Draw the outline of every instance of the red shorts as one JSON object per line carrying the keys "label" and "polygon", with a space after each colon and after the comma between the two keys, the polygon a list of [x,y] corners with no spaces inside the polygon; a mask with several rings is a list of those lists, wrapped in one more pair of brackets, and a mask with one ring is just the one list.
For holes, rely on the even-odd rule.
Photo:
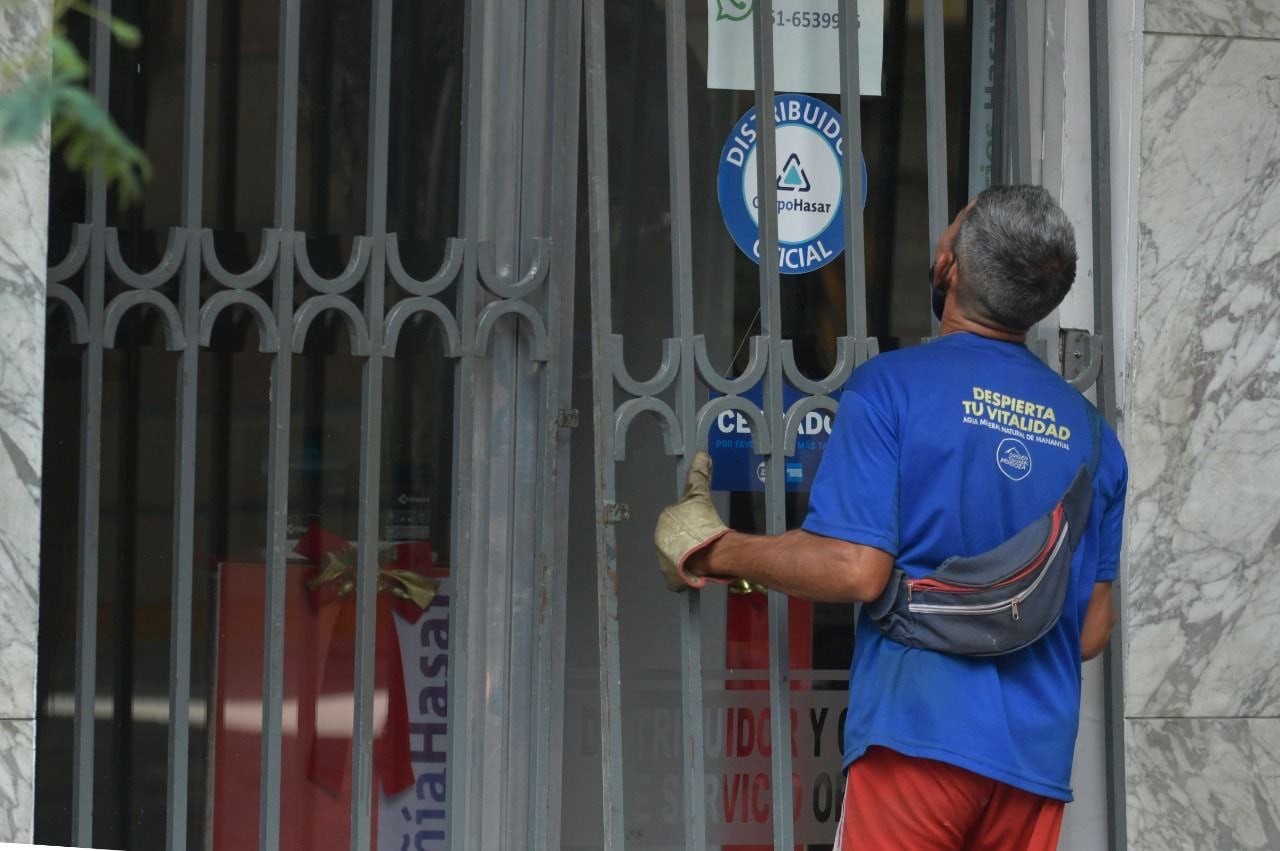
{"label": "red shorts", "polygon": [[906,756],[885,748],[872,747],[849,768],[843,810],[836,841],[835,851],[1052,851],[1056,849],[1064,811],[1064,802],[1027,792],[946,763]]}

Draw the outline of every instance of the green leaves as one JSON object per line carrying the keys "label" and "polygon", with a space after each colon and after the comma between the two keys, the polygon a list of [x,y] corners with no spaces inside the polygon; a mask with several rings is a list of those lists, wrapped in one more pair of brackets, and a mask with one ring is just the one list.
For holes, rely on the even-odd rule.
{"label": "green leaves", "polygon": [[31,143],[39,133],[52,110],[52,80],[46,76],[32,75],[20,83],[17,89],[0,95],[0,144],[6,145]]}
{"label": "green leaves", "polygon": [[59,0],[55,5],[55,25],[31,55],[4,74],[4,88],[0,90],[0,147],[29,144],[35,140],[48,120],[51,125],[51,143],[61,151],[67,166],[89,178],[99,170],[108,188],[115,188],[120,206],[128,207],[140,200],[143,184],[151,177],[151,166],[143,151],[131,142],[103,107],[99,105],[84,87],[90,68],[73,43],[65,35],[61,23],[66,13],[79,12],[108,26],[117,42],[126,47],[134,47],[142,40],[137,28],[119,19],[104,17],[82,0]]}

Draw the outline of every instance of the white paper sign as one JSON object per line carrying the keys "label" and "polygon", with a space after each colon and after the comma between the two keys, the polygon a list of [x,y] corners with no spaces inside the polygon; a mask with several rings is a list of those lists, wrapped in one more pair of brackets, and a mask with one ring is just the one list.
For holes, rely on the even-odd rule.
{"label": "white paper sign", "polygon": [[[777,0],[773,12],[775,88],[779,92],[840,94],[839,27],[839,0]],[[707,0],[709,28],[708,87],[714,89],[754,90],[753,12],[755,0]],[[858,0],[859,30],[858,34],[859,82],[862,95],[880,96],[884,33],[884,0]]]}

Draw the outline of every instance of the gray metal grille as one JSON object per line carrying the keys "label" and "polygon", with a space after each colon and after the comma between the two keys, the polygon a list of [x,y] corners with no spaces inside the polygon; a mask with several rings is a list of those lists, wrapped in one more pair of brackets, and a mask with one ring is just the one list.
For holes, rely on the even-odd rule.
{"label": "gray metal grille", "polygon": [[[568,414],[577,165],[579,50],[585,46],[587,184],[595,419],[597,584],[605,847],[625,847],[616,524],[626,518],[615,475],[633,421],[646,413],[661,423],[667,454],[681,458],[673,494],[717,414],[734,409],[750,420],[756,451],[767,456],[766,532],[784,530],[784,465],[807,412],[835,409],[834,394],[857,365],[878,354],[878,340],[868,335],[862,210],[851,204],[846,214],[845,325],[833,371],[821,380],[802,375],[781,325],[776,211],[761,217],[760,333],[750,339],[748,365],[735,379],[721,376],[694,324],[686,0],[665,3],[673,328],[654,376],[636,380],[624,366],[625,340],[612,331],[605,0],[525,0],[516,12],[501,0],[476,0],[467,6],[460,228],[430,278],[416,279],[406,269],[386,219],[393,0],[372,0],[366,225],[342,271],[330,279],[314,269],[296,211],[301,0],[281,0],[278,58],[275,210],[256,261],[244,272],[228,271],[202,218],[207,0],[187,0],[181,210],[159,263],[144,272],[129,267],[107,217],[108,193],[100,177],[89,187],[86,220],[74,225],[72,247],[49,267],[49,307],[67,311],[74,341],[83,346],[72,841],[92,842],[103,363],[125,315],[144,306],[160,314],[168,348],[178,353],[172,595],[166,832],[168,848],[186,848],[198,367],[218,316],[232,307],[247,311],[257,324],[260,349],[271,357],[265,638],[259,847],[279,848],[285,603],[292,359],[321,315],[340,315],[362,366],[358,605],[351,848],[369,848],[374,638],[383,370],[415,315],[437,322],[456,370],[452,561],[460,575],[450,664],[449,833],[451,847],[558,847],[564,626]],[[1031,155],[1025,8],[998,2],[995,175],[1029,180]],[[680,598],[685,846],[706,847],[700,597],[695,592]],[[935,239],[949,217],[941,0],[924,0],[929,233]],[[785,741],[790,697],[786,599],[769,593],[769,702],[773,741]],[[861,154],[855,0],[840,0],[841,103],[849,162]],[[790,749],[775,748],[771,763],[774,846],[793,845]],[[754,20],[756,104],[773,100],[772,1],[758,0]],[[759,180],[766,210],[775,211],[773,110],[760,109]],[[106,25],[94,25],[91,38],[94,98],[108,106],[111,41]],[[1105,133],[1095,129],[1095,210],[1105,189]],[[1095,44],[1105,44],[1105,4],[1093,1]],[[860,172],[846,168],[844,198],[860,197]],[[1094,98],[1104,100],[1106,65],[1095,61]],[[804,393],[799,403],[783,406],[784,381]],[[763,406],[741,395],[758,381],[764,386]],[[501,789],[497,815],[477,804]],[[1098,213],[1095,251],[1107,251]],[[109,16],[112,0],[95,0],[95,9]],[[79,276],[86,282],[79,295],[67,283]]]}
{"label": "gray metal grille", "polygon": [[[798,370],[791,341],[783,338],[779,299],[774,136],[773,98],[774,58],[771,0],[755,0],[753,17],[758,184],[761,202],[759,267],[760,333],[750,338],[748,363],[736,378],[725,378],[710,364],[704,339],[693,325],[693,308],[685,1],[670,0],[665,4],[673,323],[658,370],[646,380],[630,375],[623,360],[626,340],[613,333],[606,80],[605,2],[587,0],[585,69],[594,372],[600,698],[605,848],[625,846],[622,686],[619,640],[617,523],[626,519],[623,494],[617,493],[617,463],[625,458],[627,432],[639,414],[648,414],[660,422],[666,454],[680,458],[675,494],[694,451],[705,448],[713,418],[732,409],[749,420],[755,452],[766,456],[765,531],[774,535],[785,530],[784,458],[795,453],[799,424],[808,412],[837,408],[833,397],[857,365],[878,354],[878,339],[868,336],[862,210],[858,204],[846,205],[846,336],[836,339],[837,363],[827,378],[811,379]],[[993,5],[997,35],[993,94],[995,135],[991,171],[996,183],[1033,181],[1032,97],[1028,75],[1030,38],[1026,4],[997,2]],[[703,728],[704,682],[699,594],[691,591],[680,599],[683,792],[686,848],[707,847]],[[931,246],[945,228],[954,209],[948,194],[946,105],[942,0],[923,0],[928,227]],[[787,608],[783,595],[768,593],[770,722],[773,742],[786,740],[790,698]],[[848,163],[861,155],[856,1],[840,0],[841,102]],[[774,747],[771,759],[773,847],[794,845],[790,749]],[[844,198],[861,197],[860,171],[844,169]],[[764,386],[762,407],[740,395],[759,381]],[[788,407],[783,401],[784,380],[805,395]],[[1050,350],[1042,328],[1031,344],[1043,359]],[[1094,79],[1094,113],[1105,112],[1105,96]],[[1095,169],[1103,156],[1096,128],[1106,122],[1095,121]],[[1096,304],[1110,304],[1108,286],[1097,289]],[[1095,177],[1095,200],[1103,197],[1105,177]],[[1095,213],[1096,245],[1106,244]],[[1091,32],[1095,55],[1101,35]],[[1123,821],[1113,804],[1112,824]],[[1099,315],[1100,328],[1110,320]]]}
{"label": "gray metal grille", "polygon": [[[665,5],[666,25],[674,329],[665,343],[663,362],[653,377],[639,381],[628,373],[623,360],[624,341],[612,332],[605,34],[605,2],[588,0],[586,11],[586,78],[594,372],[599,635],[605,848],[624,848],[621,668],[618,651],[616,463],[625,457],[626,433],[637,416],[646,412],[660,421],[667,454],[680,457],[675,493],[694,452],[705,446],[714,417],[728,410],[740,411],[750,422],[755,451],[766,456],[766,533],[785,531],[784,458],[794,453],[799,426],[807,413],[820,409],[835,411],[834,395],[855,367],[878,352],[877,340],[867,336],[862,208],[849,204],[846,219],[846,335],[837,341],[838,362],[829,376],[815,381],[799,372],[790,340],[783,339],[779,285],[773,110],[757,108],[758,144],[757,165],[762,209],[772,211],[760,217],[760,333],[749,340],[749,363],[737,378],[725,378],[710,364],[704,339],[695,332],[693,318],[685,2],[671,0]],[[699,594],[691,592],[680,599],[685,847],[697,849],[707,845],[703,775],[703,669]],[[935,237],[947,223],[945,122],[942,86],[942,0],[925,0],[925,27],[928,62],[929,198],[931,234]],[[787,741],[790,712],[787,598],[771,591],[768,599],[771,741]],[[849,163],[861,155],[855,2],[840,3],[841,100]],[[793,846],[791,750],[775,747],[771,760],[773,846]],[[756,105],[774,102],[772,0],[757,0],[753,16]],[[861,171],[846,167],[844,196],[861,198]],[[764,383],[763,408],[739,395],[760,380]],[[783,404],[783,380],[808,395],[789,407]],[[708,389],[724,395],[699,404]],[[630,397],[617,402],[614,389],[621,389]]]}
{"label": "gray metal grille", "polygon": [[[167,348],[178,354],[167,786],[166,847],[186,849],[198,366],[219,315],[233,306],[249,312],[272,364],[267,471],[266,605],[262,716],[260,848],[279,848],[284,640],[292,364],[319,317],[333,313],[346,322],[352,355],[362,359],[354,718],[352,734],[351,848],[370,848],[375,637],[383,374],[412,318],[425,314],[440,326],[447,356],[456,363],[454,500],[455,640],[450,662],[449,831],[452,847],[555,846],[558,793],[528,777],[558,773],[562,695],[564,526],[555,522],[566,502],[567,434],[559,400],[568,393],[576,158],[549,155],[577,141],[579,7],[533,0],[517,15],[495,0],[467,5],[461,233],[449,240],[435,275],[420,281],[407,272],[387,222],[392,0],[372,0],[370,56],[366,232],[356,237],[344,270],[326,278],[314,269],[296,215],[301,0],[281,0],[279,24],[275,212],[255,263],[245,272],[228,272],[201,217],[208,0],[187,0],[181,212],[156,267],[141,272],[128,266],[107,216],[108,193],[99,175],[89,189],[86,221],[75,224],[68,255],[49,264],[49,308],[68,311],[74,341],[84,349],[71,841],[92,845],[103,362],[124,316],[144,306],[160,313]],[[111,41],[106,23],[91,28],[92,92],[100,106],[109,106]],[[495,783],[506,785],[499,835],[473,802]],[[506,634],[489,635],[493,609],[502,610]],[[95,0],[103,21],[111,16],[111,0]],[[83,298],[67,282],[84,274]],[[514,141],[514,149],[494,148],[497,136]],[[552,228],[569,237],[552,244]],[[109,282],[122,289],[108,300]],[[270,304],[257,290],[269,285]],[[504,752],[500,764],[484,757]]]}

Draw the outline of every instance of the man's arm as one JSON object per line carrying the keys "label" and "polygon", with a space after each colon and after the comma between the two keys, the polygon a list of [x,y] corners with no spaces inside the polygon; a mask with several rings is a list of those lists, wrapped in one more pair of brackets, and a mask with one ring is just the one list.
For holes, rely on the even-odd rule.
{"label": "man's arm", "polygon": [[792,530],[781,535],[763,536],[729,532],[713,544],[689,558],[685,568],[694,575],[742,579],[797,597],[817,602],[834,603],[868,602],[880,597],[892,573],[894,558],[883,550],[810,533],[802,530]]}
{"label": "man's arm", "polygon": [[1102,653],[1108,643],[1112,629],[1118,620],[1112,599],[1112,583],[1108,581],[1095,583],[1081,632],[1081,654],[1084,661],[1092,659]]}

